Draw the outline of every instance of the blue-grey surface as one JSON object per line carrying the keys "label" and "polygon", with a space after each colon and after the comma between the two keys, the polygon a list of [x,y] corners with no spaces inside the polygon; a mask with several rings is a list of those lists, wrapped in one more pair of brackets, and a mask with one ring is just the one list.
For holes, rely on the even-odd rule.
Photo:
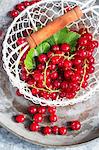
{"label": "blue-grey surface", "polygon": [[[7,131],[5,130],[7,129],[0,128],[0,150],[37,150],[41,149],[40,150],[45,149],[47,150],[51,148],[49,148],[44,148],[40,146],[34,145],[24,141],[12,134]],[[5,17],[5,15],[8,11],[9,10],[13,7],[13,4],[14,6],[16,2],[17,3],[23,0],[0,0],[0,22],[3,22],[0,25],[0,27],[8,21],[8,19],[9,18]],[[80,145],[76,147],[70,148],[66,148],[66,150],[99,150],[99,140],[97,139],[93,141],[92,141],[89,143],[82,145]],[[56,148],[52,148],[50,149],[53,150]],[[62,149],[61,147],[60,150]],[[6,7],[5,5],[6,3]],[[98,1],[99,3],[99,0]]]}

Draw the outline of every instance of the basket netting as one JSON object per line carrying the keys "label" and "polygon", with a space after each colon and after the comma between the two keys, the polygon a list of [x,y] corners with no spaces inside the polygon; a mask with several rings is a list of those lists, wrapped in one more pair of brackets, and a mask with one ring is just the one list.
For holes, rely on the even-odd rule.
{"label": "basket netting", "polygon": [[[74,28],[78,29],[82,27],[86,27],[92,33],[93,33],[95,39],[99,40],[99,7],[97,6],[90,6],[90,8],[88,4],[86,7],[83,3],[76,1],[70,0],[72,1],[66,0],[68,1],[62,0],[53,1],[55,0],[52,1],[43,1],[29,7],[18,16],[13,22],[8,30],[5,40],[3,44],[4,48],[3,51],[3,55],[4,67],[6,71],[13,86],[19,88],[20,91],[24,96],[26,98],[34,103],[44,105],[48,105],[63,106],[71,104],[71,105],[79,102],[88,100],[95,92],[98,88],[99,83],[99,79],[98,74],[99,74],[98,70],[99,66],[98,57],[99,59],[99,52],[97,48],[95,51],[94,56],[96,59],[95,69],[95,73],[91,75],[90,79],[89,80],[89,84],[86,90],[81,90],[78,95],[77,97],[72,100],[65,99],[58,99],[57,97],[57,100],[53,101],[51,99],[47,100],[33,96],[27,84],[20,79],[19,75],[20,71],[19,64],[21,57],[24,53],[29,47],[30,46],[25,43],[21,46],[17,46],[16,42],[19,37],[24,37],[28,36],[31,32],[32,31],[36,31],[38,26],[41,27],[45,26],[48,22],[65,13],[67,5],[68,6],[72,8],[77,5],[80,5],[81,9],[82,7],[85,15],[79,20],[69,25],[68,27],[74,29]],[[20,53],[20,49],[24,46],[24,50]]]}

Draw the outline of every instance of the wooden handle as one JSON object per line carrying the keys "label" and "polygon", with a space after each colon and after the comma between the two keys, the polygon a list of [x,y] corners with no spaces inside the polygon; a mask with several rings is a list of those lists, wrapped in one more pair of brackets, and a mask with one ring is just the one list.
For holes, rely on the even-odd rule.
{"label": "wooden handle", "polygon": [[48,23],[46,26],[37,31],[33,33],[28,37],[27,36],[27,40],[30,46],[30,48],[34,48],[42,42],[57,32],[62,29],[67,25],[68,25],[73,22],[77,20],[81,17],[83,16],[83,15],[82,11],[81,11],[79,6],[76,7],[72,9],[72,10],[57,18],[53,21]]}

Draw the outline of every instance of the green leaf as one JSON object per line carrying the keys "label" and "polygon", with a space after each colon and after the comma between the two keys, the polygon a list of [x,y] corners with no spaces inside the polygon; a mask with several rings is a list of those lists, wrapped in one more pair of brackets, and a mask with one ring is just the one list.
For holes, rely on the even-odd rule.
{"label": "green leaf", "polygon": [[25,60],[24,61],[25,67],[29,70],[37,68],[36,67],[36,65],[34,57],[39,55],[43,53],[47,53],[49,51],[50,47],[49,43],[45,42],[44,42],[39,45],[34,49],[35,48],[30,49],[30,50],[27,55]]}
{"label": "green leaf", "polygon": [[24,62],[25,66],[28,70],[30,70],[36,67],[36,65],[35,61],[33,57],[34,51],[34,49],[31,49],[28,53]]}

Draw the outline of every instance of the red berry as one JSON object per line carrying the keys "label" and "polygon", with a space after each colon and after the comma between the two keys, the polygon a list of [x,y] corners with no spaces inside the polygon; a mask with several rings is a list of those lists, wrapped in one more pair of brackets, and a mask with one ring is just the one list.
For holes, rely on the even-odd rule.
{"label": "red berry", "polygon": [[35,122],[39,122],[38,123],[43,121],[43,119],[42,114],[38,113],[34,115],[33,119]]}
{"label": "red berry", "polygon": [[35,132],[39,130],[39,128],[40,128],[38,123],[37,122],[33,122],[30,126],[30,130]]}
{"label": "red berry", "polygon": [[84,79],[85,81],[89,79],[89,74],[87,72],[84,77]]}
{"label": "red berry", "polygon": [[41,96],[42,97],[46,99],[46,100],[49,99],[50,96],[48,92],[43,91],[42,90],[40,94]]}
{"label": "red berry", "polygon": [[66,97],[66,93],[63,91],[59,94],[60,98],[62,98]]}
{"label": "red berry", "polygon": [[16,94],[17,96],[21,96],[24,95],[20,93],[19,89],[16,90]]}
{"label": "red berry", "polygon": [[89,74],[90,72],[90,74],[94,73],[95,69],[95,67],[91,65],[90,65],[87,70]]}
{"label": "red berry", "polygon": [[28,76],[24,71],[21,75],[21,79],[24,81],[27,81],[28,80]]}
{"label": "red berry", "polygon": [[64,77],[67,79],[69,79],[73,74],[72,70],[66,70],[64,73]]}
{"label": "red berry", "polygon": [[18,123],[23,123],[25,120],[25,116],[22,114],[18,115],[17,115],[15,119]]}
{"label": "red berry", "polygon": [[84,69],[82,67],[78,67],[75,69],[75,73],[80,74],[80,75],[84,73]]}
{"label": "red berry", "polygon": [[61,57],[58,64],[59,65],[57,66],[62,68],[64,64],[64,59],[65,58]]}
{"label": "red berry", "polygon": [[50,97],[52,100],[56,100],[57,96],[57,93],[56,92],[52,92],[50,95]]}
{"label": "red berry", "polygon": [[81,123],[78,121],[74,121],[70,124],[72,125],[70,126],[72,130],[79,130],[81,127]]}
{"label": "red berry", "polygon": [[67,13],[69,11],[71,10],[71,7],[68,6],[67,5],[65,9]]}
{"label": "red berry", "polygon": [[50,63],[48,68],[52,71],[53,70],[55,70],[56,66],[55,64]]}
{"label": "red berry", "polygon": [[46,80],[46,85],[49,86],[50,86],[51,82],[51,78],[49,77],[47,77]]}
{"label": "red berry", "polygon": [[25,9],[24,5],[21,3],[17,5],[16,8],[17,10],[21,12],[22,11]]}
{"label": "red berry", "polygon": [[71,76],[72,81],[74,81],[75,82],[80,80],[81,78],[79,74],[76,73]]}
{"label": "red berry", "polygon": [[59,63],[60,59],[60,57],[58,56],[53,56],[51,59],[52,63],[55,64],[55,65]]}
{"label": "red berry", "polygon": [[54,134],[58,134],[59,130],[60,129],[56,126],[53,126],[52,129],[52,133]]}
{"label": "red berry", "polygon": [[38,70],[43,71],[45,67],[45,65],[44,64],[40,64],[37,66]]}
{"label": "red berry", "polygon": [[29,80],[27,83],[30,85],[36,85],[36,81],[33,79]]}
{"label": "red berry", "polygon": [[49,118],[50,122],[56,122],[57,120],[57,116],[54,114],[52,114]]}
{"label": "red berry", "polygon": [[87,46],[88,44],[88,40],[86,38],[82,37],[80,37],[78,41],[79,46]]}
{"label": "red berry", "polygon": [[65,53],[70,52],[70,45],[66,43],[65,43],[61,45],[60,49]]}
{"label": "red berry", "polygon": [[17,10],[13,10],[9,12],[10,17],[15,18],[19,15],[19,12]]}
{"label": "red berry", "polygon": [[64,90],[68,88],[68,82],[67,81],[63,81],[61,84],[61,88]]}
{"label": "red berry", "polygon": [[82,84],[82,88],[84,88],[84,89],[88,86],[88,82],[86,81],[85,80]]}
{"label": "red berry", "polygon": [[56,113],[56,107],[52,107],[48,106],[48,111],[51,115],[52,114]]}
{"label": "red berry", "polygon": [[20,45],[26,42],[26,38],[20,37],[19,39],[18,37],[17,44]]}
{"label": "red berry", "polygon": [[45,126],[47,127],[44,127],[43,132],[44,135],[48,135],[51,134],[51,128],[49,126]]}
{"label": "red berry", "polygon": [[85,50],[83,49],[79,49],[81,50],[78,50],[76,54],[81,57],[84,58],[86,58],[87,54]]}
{"label": "red berry", "polygon": [[44,88],[44,85],[42,81],[41,81],[39,82],[38,82],[36,86],[39,88]]}
{"label": "red berry", "polygon": [[36,3],[36,1],[32,0],[34,1],[30,1],[30,5],[32,5]]}
{"label": "red berry", "polygon": [[96,48],[97,48],[99,44],[97,40],[96,42],[95,40],[91,42],[91,46],[89,47]]}
{"label": "red berry", "polygon": [[39,73],[34,73],[33,78],[34,76],[34,80],[39,81],[43,81],[44,77],[43,74]]}
{"label": "red berry", "polygon": [[73,61],[72,61],[75,66],[81,65],[82,63],[82,58],[79,56],[75,56],[75,60],[74,58]]}
{"label": "red berry", "polygon": [[95,60],[93,56],[92,56],[88,58],[88,64],[94,64],[95,62]]}
{"label": "red berry", "polygon": [[65,60],[64,63],[64,67],[67,69],[71,69],[72,65],[72,61],[70,60]]}
{"label": "red berry", "polygon": [[72,91],[68,93],[66,93],[66,98],[71,99],[73,99],[75,97],[76,93]]}
{"label": "red berry", "polygon": [[42,54],[38,57],[38,61],[41,63],[45,63],[47,60],[48,59],[46,54]]}
{"label": "red berry", "polygon": [[92,57],[92,52],[90,51],[85,52],[87,53],[87,56],[86,54],[87,58]]}
{"label": "red berry", "polygon": [[90,41],[91,39],[92,41],[92,34],[88,33],[84,33],[83,35],[82,33],[82,37],[83,37]]}
{"label": "red berry", "polygon": [[46,74],[47,77],[50,76],[50,71],[51,70],[47,69]]}
{"label": "red berry", "polygon": [[28,1],[24,1],[23,3],[24,7],[30,6],[30,2]]}
{"label": "red berry", "polygon": [[55,71],[51,73],[51,78],[53,79],[57,79],[58,78],[58,74],[57,71]]}
{"label": "red berry", "polygon": [[43,114],[46,112],[46,107],[42,106],[41,105],[38,109],[38,113]]}
{"label": "red berry", "polygon": [[28,112],[31,114],[33,114],[37,113],[37,107],[35,106],[29,106],[28,108]]}
{"label": "red berry", "polygon": [[51,58],[53,54],[53,52],[49,51],[47,54],[48,58]]}
{"label": "red berry", "polygon": [[33,95],[35,95],[39,94],[39,90],[35,88],[33,88],[31,92],[32,92]]}
{"label": "red berry", "polygon": [[59,130],[59,134],[61,135],[65,135],[67,132],[67,128],[65,127],[60,127]]}
{"label": "red berry", "polygon": [[59,80],[55,80],[53,83],[53,84],[56,89],[60,88],[61,82]]}
{"label": "red berry", "polygon": [[56,51],[55,54],[64,54],[64,52],[59,50],[60,51]]}
{"label": "red berry", "polygon": [[60,49],[58,45],[53,45],[52,47],[52,51],[55,52],[55,51],[59,51],[59,49]]}

